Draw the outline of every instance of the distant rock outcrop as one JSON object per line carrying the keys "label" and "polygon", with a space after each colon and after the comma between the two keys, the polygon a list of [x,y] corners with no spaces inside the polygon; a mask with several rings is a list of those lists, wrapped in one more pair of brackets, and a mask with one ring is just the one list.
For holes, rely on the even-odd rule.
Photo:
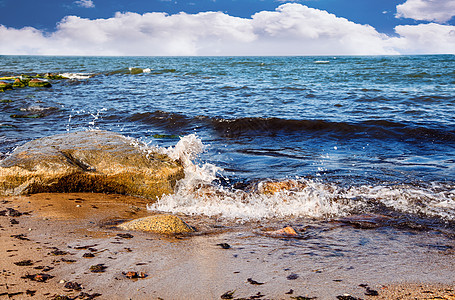
{"label": "distant rock outcrop", "polygon": [[133,144],[133,140],[116,133],[105,131],[84,131],[57,135],[39,139],[29,142],[18,148],[8,157],[0,162],[0,195],[14,195],[47,192],[84,192],[117,193],[152,198],[173,192],[176,181],[184,177],[184,173],[182,165],[165,155],[157,153],[146,153]]}

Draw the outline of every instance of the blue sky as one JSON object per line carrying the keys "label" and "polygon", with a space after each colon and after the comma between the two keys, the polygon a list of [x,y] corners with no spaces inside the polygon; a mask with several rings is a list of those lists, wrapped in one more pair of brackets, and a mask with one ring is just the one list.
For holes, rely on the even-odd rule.
{"label": "blue sky", "polygon": [[410,54],[455,53],[455,0],[309,0],[293,1],[271,0],[134,0],[58,0],[35,1],[0,0],[0,40],[5,41],[0,46],[0,54],[103,55],[277,55]]}

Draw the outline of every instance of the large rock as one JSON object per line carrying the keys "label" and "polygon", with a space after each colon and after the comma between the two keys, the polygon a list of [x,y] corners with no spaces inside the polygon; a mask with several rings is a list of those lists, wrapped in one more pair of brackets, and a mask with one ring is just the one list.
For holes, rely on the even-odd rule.
{"label": "large rock", "polygon": [[132,230],[145,231],[163,234],[175,234],[190,233],[196,231],[178,217],[173,215],[155,215],[151,216],[137,219],[118,225],[119,228],[126,230]]}
{"label": "large rock", "polygon": [[104,131],[84,131],[57,135],[32,141],[18,148],[8,157],[0,162],[0,195],[14,195],[47,192],[92,192],[115,193],[154,198],[163,194],[173,193],[173,189],[177,180],[183,178],[184,174],[182,165],[163,154],[153,153],[147,153],[134,146],[133,140],[116,133]]}

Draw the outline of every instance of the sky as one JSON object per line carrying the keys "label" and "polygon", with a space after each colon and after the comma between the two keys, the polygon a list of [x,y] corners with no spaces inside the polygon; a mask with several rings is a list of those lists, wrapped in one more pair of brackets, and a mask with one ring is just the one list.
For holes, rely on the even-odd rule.
{"label": "sky", "polygon": [[382,55],[409,54],[455,54],[455,0],[300,0],[296,1],[274,0],[49,0],[42,1],[29,0],[0,0],[0,55],[80,55],[123,56],[264,55]]}

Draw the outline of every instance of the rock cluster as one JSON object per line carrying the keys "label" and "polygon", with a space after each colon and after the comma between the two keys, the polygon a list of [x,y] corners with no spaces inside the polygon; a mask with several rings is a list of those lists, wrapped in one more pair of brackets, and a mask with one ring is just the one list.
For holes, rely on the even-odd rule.
{"label": "rock cluster", "polygon": [[0,162],[0,195],[14,195],[47,192],[91,192],[124,194],[149,198],[153,199],[164,194],[172,194],[176,182],[185,176],[182,165],[163,154],[155,153],[147,153],[132,144],[132,140],[116,133],[105,131],[82,131],[52,136],[39,139],[29,142],[18,148],[9,156]]}
{"label": "rock cluster", "polygon": [[[7,90],[11,90],[14,88],[22,88],[27,86],[32,87],[50,87],[53,85],[47,80],[55,80],[68,79],[68,78],[58,74],[46,73],[44,74],[38,74],[33,76],[29,75],[11,76],[0,77],[0,92],[3,92]],[[14,82],[7,82],[12,81]]]}

